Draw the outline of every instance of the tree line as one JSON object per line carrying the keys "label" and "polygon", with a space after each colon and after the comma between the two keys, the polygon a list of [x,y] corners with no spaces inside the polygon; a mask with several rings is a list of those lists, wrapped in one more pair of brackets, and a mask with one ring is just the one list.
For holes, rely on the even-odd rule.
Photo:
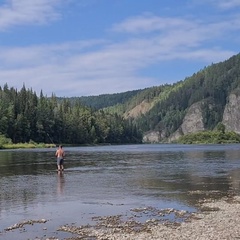
{"label": "tree line", "polygon": [[11,87],[10,89],[6,83],[2,88],[0,85],[0,133],[6,137],[11,139],[13,143],[21,143],[33,141],[39,143],[51,143],[58,144],[62,143],[67,144],[94,144],[111,143],[115,144],[126,143],[140,143],[142,140],[142,134],[136,127],[132,120],[127,120],[117,114],[110,114],[100,110],[96,111],[91,108],[86,106],[78,99],[71,101],[66,98],[62,98],[60,102],[54,94],[50,97],[45,96],[41,90],[39,97],[33,89],[26,89],[24,85],[20,91]]}
{"label": "tree line", "polygon": [[[41,91],[39,98],[33,90],[28,90],[24,87],[19,91],[6,85],[2,89],[0,86],[0,132],[16,143],[32,140],[38,142],[70,143],[71,144],[104,143],[132,143],[141,142],[143,133],[151,130],[155,130],[167,137],[177,130],[181,125],[189,107],[194,103],[201,101],[205,129],[212,130],[222,121],[223,112],[229,95],[232,91],[240,95],[240,53],[223,62],[208,66],[184,80],[171,85],[164,85],[122,93],[112,94],[105,94],[97,96],[65,98],[57,98],[54,94],[49,98],[44,96]],[[125,119],[123,116],[127,116],[128,111],[133,109],[143,101],[148,102],[151,107],[145,114],[141,114],[134,118]]]}

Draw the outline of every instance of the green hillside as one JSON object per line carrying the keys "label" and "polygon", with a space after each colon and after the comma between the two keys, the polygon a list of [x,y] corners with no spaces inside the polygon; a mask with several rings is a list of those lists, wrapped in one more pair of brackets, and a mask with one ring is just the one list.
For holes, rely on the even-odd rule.
{"label": "green hillside", "polygon": [[[190,77],[171,85],[158,86],[136,91],[124,101],[117,100],[112,103],[111,99],[115,95],[108,95],[108,101],[103,108],[105,112],[115,113],[132,118],[129,112],[134,110],[141,102],[149,103],[149,108],[147,112],[143,114],[141,113],[134,117],[134,121],[142,132],[146,132],[151,130],[164,131],[169,135],[178,129],[182,122],[188,108],[194,103],[199,101],[203,101],[204,123],[206,129],[212,130],[222,119],[223,111],[229,95],[232,91],[238,91],[240,84],[240,54],[238,54],[225,61],[206,67]],[[99,96],[91,99],[92,105],[103,97]],[[123,96],[127,93],[119,93],[118,96],[122,100],[121,95]]]}
{"label": "green hillside", "polygon": [[[129,91],[121,93],[109,94],[104,94],[96,96],[90,96],[72,97],[68,99],[72,102],[79,101],[84,105],[92,108],[96,110],[102,109],[105,108],[119,104],[123,104],[140,92],[143,90],[132,90],[134,91]],[[59,101],[61,101],[65,98],[59,98],[58,97]]]}
{"label": "green hillside", "polygon": [[223,111],[229,95],[232,91],[237,91],[240,85],[240,53],[223,62],[215,64],[213,64],[194,74],[190,77],[173,85],[171,89],[163,93],[165,96],[164,98],[160,96],[159,99],[149,112],[137,119],[138,125],[143,131],[153,130],[153,129],[157,130],[166,129],[170,135],[172,133],[180,126],[187,109],[194,103],[201,101],[205,101],[203,107],[205,128],[211,130],[222,120]]}

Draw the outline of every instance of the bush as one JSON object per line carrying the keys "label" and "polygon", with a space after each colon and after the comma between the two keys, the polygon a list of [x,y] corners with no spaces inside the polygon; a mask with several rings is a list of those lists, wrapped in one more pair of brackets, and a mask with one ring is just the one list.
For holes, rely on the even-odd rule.
{"label": "bush", "polygon": [[206,131],[195,133],[188,134],[181,137],[178,141],[178,143],[187,144],[214,144],[233,143],[240,143],[240,135],[234,132],[225,132],[220,129],[220,131]]}
{"label": "bush", "polygon": [[2,149],[4,145],[8,144],[12,144],[12,140],[11,139],[6,137],[5,135],[1,134],[0,135],[0,149]]}

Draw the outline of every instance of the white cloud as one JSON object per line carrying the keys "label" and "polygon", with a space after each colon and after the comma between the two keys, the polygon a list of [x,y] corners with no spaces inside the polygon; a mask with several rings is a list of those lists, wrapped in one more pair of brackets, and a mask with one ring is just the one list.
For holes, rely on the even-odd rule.
{"label": "white cloud", "polygon": [[161,31],[170,30],[172,29],[184,27],[184,29],[192,28],[194,26],[190,21],[182,19],[183,18],[169,18],[159,17],[148,13],[141,16],[132,17],[132,18],[126,20],[119,24],[115,24],[112,29],[114,31],[120,32],[139,33],[144,33],[142,32],[149,33],[155,31]]}
{"label": "white cloud", "polygon": [[218,6],[224,9],[228,9],[238,7],[240,7],[240,1],[238,0],[219,0],[221,1],[217,0],[219,1],[215,1]]}
{"label": "white cloud", "polygon": [[55,64],[58,62],[61,62],[70,57],[88,50],[93,46],[96,48],[97,46],[101,45],[106,41],[102,40],[91,40],[87,41],[83,41],[67,42],[59,44],[52,44],[50,45],[46,44],[34,46],[20,47],[12,47],[6,48],[0,47],[0,63],[6,68],[29,66],[38,66],[47,62],[49,63],[51,62]]}
{"label": "white cloud", "polygon": [[[235,52],[221,49],[221,45],[217,46],[217,40],[227,35],[232,31],[239,29],[238,19],[233,19],[228,22],[217,21],[209,24],[203,21],[195,21],[194,19],[178,18],[164,18],[152,15],[145,15],[132,18],[114,26],[115,31],[135,33],[126,36],[122,42],[113,42],[101,40],[88,41],[68,42],[56,45],[44,45],[24,47],[24,48],[19,47],[8,49],[1,47],[0,52],[0,86],[7,82],[9,86],[13,86],[19,89],[25,83],[26,87],[30,87],[39,92],[42,89],[44,93],[50,95],[52,92],[62,96],[75,96],[119,92],[148,87],[155,85],[158,78],[158,85],[166,83],[166,79],[161,79],[157,75],[155,79],[150,77],[144,77],[138,73],[153,64],[158,64],[165,63],[172,60],[187,60],[200,61],[206,63],[210,63],[224,60],[236,53]],[[207,41],[216,42],[215,47],[207,47]]]}
{"label": "white cloud", "polygon": [[[216,54],[227,57],[234,53],[231,51],[221,50],[221,40],[226,39],[231,36],[231,32],[235,32],[240,30],[240,22],[238,17],[233,17],[228,20],[230,21],[222,21],[208,22],[203,20],[198,20],[190,18],[166,18],[150,15],[144,15],[126,20],[118,25],[114,25],[113,31],[125,32],[134,34],[135,38],[130,39],[132,40],[123,43],[129,47],[128,51],[132,52],[137,49],[137,53],[131,54],[145,60],[151,58],[155,61],[158,60],[169,60],[177,58],[178,59],[184,58],[184,54],[191,52],[200,51],[207,48],[209,42],[213,42],[215,49],[212,50],[210,46],[209,52],[204,50],[205,56],[201,54],[202,58],[198,58],[199,60],[208,59],[212,61],[215,59],[219,59]],[[142,56],[138,55],[142,52]],[[214,51],[214,55],[211,55]],[[196,54],[192,54],[193,57]]]}
{"label": "white cloud", "polygon": [[61,1],[59,0],[9,0],[4,2],[5,4],[0,5],[0,31],[8,29],[9,27],[23,25],[44,24],[51,21],[58,19],[61,15],[56,11],[56,7]]}
{"label": "white cloud", "polygon": [[194,0],[195,4],[213,4],[214,6],[223,10],[228,10],[235,9],[239,7],[240,7],[240,1],[238,0],[204,0],[198,1],[200,0]]}

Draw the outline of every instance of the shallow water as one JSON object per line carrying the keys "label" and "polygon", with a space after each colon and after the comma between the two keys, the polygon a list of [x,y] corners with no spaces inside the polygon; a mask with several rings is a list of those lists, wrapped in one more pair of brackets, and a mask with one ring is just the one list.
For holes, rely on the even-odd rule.
{"label": "shallow water", "polygon": [[[95,147],[66,147],[65,171],[61,173],[56,172],[56,160],[54,156],[56,149],[6,150],[0,151],[0,239],[32,239],[45,236],[57,236],[60,240],[70,235],[56,230],[62,225],[73,223],[77,225],[93,224],[92,217],[121,214],[126,218],[132,215],[131,209],[151,206],[159,209],[170,208],[196,211],[198,200],[211,197],[218,198],[233,192],[239,195],[240,165],[240,145],[186,145],[156,144],[150,145],[99,146]],[[47,224],[34,224],[34,228],[30,226],[6,232],[6,228],[22,221],[32,219],[48,219]],[[143,221],[152,216],[148,214],[140,216],[138,220]],[[172,216],[168,215],[170,221]]]}

